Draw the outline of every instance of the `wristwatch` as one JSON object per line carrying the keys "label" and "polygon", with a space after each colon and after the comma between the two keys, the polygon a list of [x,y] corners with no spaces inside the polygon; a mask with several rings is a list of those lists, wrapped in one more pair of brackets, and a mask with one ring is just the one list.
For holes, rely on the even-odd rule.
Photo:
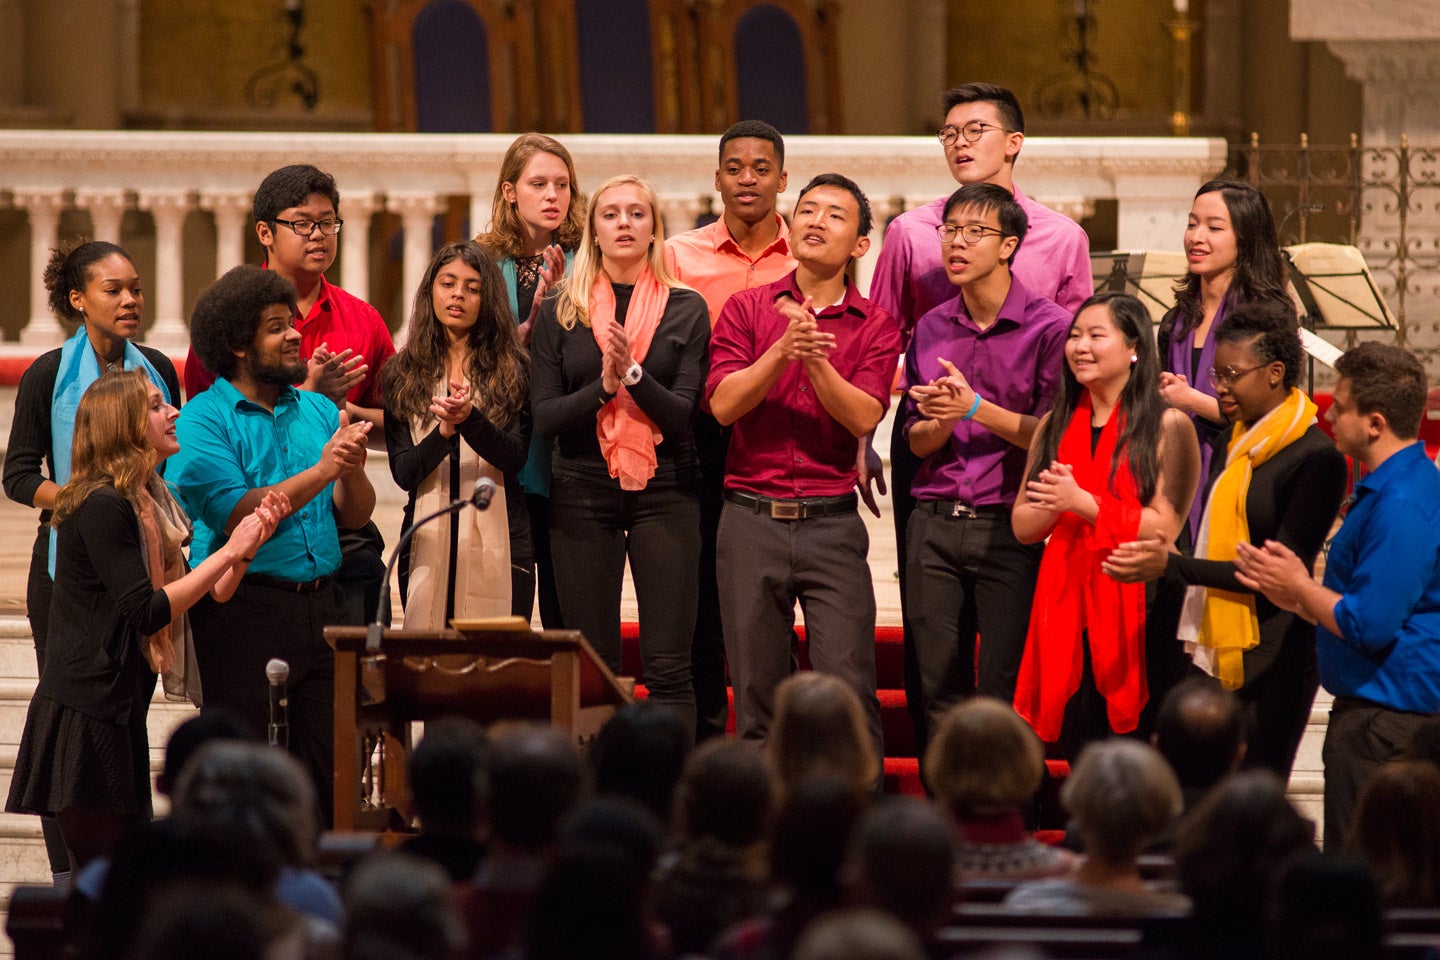
{"label": "wristwatch", "polygon": [[629,387],[636,385],[642,378],[644,372],[639,362],[634,362],[621,378],[621,382],[624,386]]}

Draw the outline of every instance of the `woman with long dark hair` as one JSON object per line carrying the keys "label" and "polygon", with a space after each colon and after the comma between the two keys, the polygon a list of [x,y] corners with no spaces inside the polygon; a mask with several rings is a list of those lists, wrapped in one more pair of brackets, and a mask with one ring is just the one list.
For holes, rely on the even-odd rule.
{"label": "woman with long dark hair", "polygon": [[385,365],[383,385],[387,447],[392,477],[409,495],[403,525],[468,495],[480,477],[489,477],[498,488],[489,510],[452,514],[417,531],[400,563],[401,592],[407,628],[442,629],[454,618],[518,614],[528,620],[533,599],[535,571],[527,518],[518,478],[529,443],[527,357],[515,329],[498,267],[477,242],[467,241],[444,246],[433,258],[417,290],[402,349]]}
{"label": "woman with long dark hair", "polygon": [[[475,239],[498,265],[522,345],[528,346],[541,303],[570,268],[585,227],[586,198],[579,188],[572,157],[561,142],[544,134],[526,133],[516,138],[505,152],[494,194],[490,230]],[[549,506],[551,443],[538,432],[532,435],[529,452],[519,478],[529,519],[535,562],[539,612],[543,627],[556,630],[564,626],[557,595],[549,542]]]}
{"label": "woman with long dark hair", "polygon": [[157,673],[173,673],[184,658],[189,627],[184,613],[208,592],[221,603],[232,595],[255,552],[290,509],[284,494],[272,493],[236,526],[229,539],[191,572],[181,550],[189,540],[190,522],[154,468],[180,448],[173,429],[178,412],[140,370],[102,375],[82,396],[75,412],[72,477],[56,496],[53,521],[58,533],[51,633],[45,664],[27,715],[6,807],[7,811],[56,816],[74,869],[110,850],[128,824],[151,817],[147,712]]}
{"label": "woman with long dark hair", "polygon": [[1133,296],[1109,293],[1091,297],[1078,310],[1065,345],[1066,365],[1052,406],[1037,428],[1026,469],[1027,482],[1012,510],[1012,530],[1022,543],[1047,542],[1040,568],[1015,701],[1016,709],[1045,741],[1061,740],[1072,758],[1090,738],[1134,731],[1147,698],[1145,662],[1145,589],[1140,584],[1122,584],[1102,572],[1101,564],[1117,545],[1139,539],[1175,540],[1196,490],[1200,452],[1188,417],[1162,404],[1158,388],[1158,364],[1147,311]]}
{"label": "woman with long dark hair", "polygon": [[641,657],[650,698],[677,713],[688,730],[694,729],[695,700],[691,681],[691,643],[697,608],[699,549],[698,466],[690,424],[708,369],[709,316],[702,296],[671,279],[663,258],[664,228],[655,191],[641,179],[625,175],[606,182],[596,191],[572,273],[544,303],[534,332],[531,398],[536,430],[557,439],[553,463],[551,544],[566,627],[582,630],[613,671],[621,669],[620,599],[625,561],[629,557],[639,610]]}

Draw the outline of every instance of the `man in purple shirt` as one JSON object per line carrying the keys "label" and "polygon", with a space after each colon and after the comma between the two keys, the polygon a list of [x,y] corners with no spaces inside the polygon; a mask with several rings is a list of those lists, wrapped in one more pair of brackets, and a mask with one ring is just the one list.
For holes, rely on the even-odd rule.
{"label": "man in purple shirt", "polygon": [[931,726],[960,698],[977,691],[1009,702],[1013,697],[1043,544],[1020,544],[1010,529],[1010,509],[1022,483],[1029,442],[1058,385],[1071,315],[1062,307],[1030,291],[1008,267],[1027,235],[1026,212],[1005,188],[984,183],[963,186],[946,201],[939,237],[945,248],[944,268],[961,295],[930,310],[917,322],[906,357],[903,437],[921,462],[911,489],[916,502],[907,527],[906,606],[920,674],[924,713]]}
{"label": "man in purple shirt", "polygon": [[854,182],[837,174],[822,174],[801,190],[792,220],[789,243],[799,265],[792,274],[770,285],[737,292],[725,304],[713,333],[706,395],[717,422],[734,425],[726,461],[725,491],[717,544],[717,571],[724,636],[734,692],[738,735],[763,740],[771,724],[775,686],[793,670],[792,632],[797,599],[805,611],[809,658],[815,669],[836,675],[859,695],[878,757],[883,755],[874,656],[875,599],[867,560],[868,534],[857,510],[855,453],[857,440],[869,434],[884,416],[901,335],[890,317],[861,296],[845,277],[846,266],[867,251],[871,217],[867,200]]}
{"label": "man in purple shirt", "polygon": [[[938,134],[949,170],[958,184],[992,183],[1011,191],[1027,216],[1028,227],[1023,250],[1012,269],[1032,294],[1048,298],[1073,313],[1093,291],[1088,239],[1079,224],[1025,196],[1014,184],[1013,171],[1024,140],[1024,117],[1017,100],[1008,89],[985,83],[968,83],[944,94],[945,122]],[[957,295],[942,261],[942,247],[935,234],[942,220],[945,197],[897,216],[888,227],[870,287],[870,298],[898,321],[907,339],[919,318]],[[921,694],[906,602],[906,529],[914,503],[910,488],[919,464],[902,436],[902,405],[898,405],[891,441],[891,486],[906,640],[906,692],[918,735],[925,729],[919,707]]]}

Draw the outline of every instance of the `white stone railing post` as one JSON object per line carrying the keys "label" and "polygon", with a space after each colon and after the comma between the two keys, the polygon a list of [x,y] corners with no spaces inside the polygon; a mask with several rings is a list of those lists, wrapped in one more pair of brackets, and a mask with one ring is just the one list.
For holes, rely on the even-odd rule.
{"label": "white stone railing post", "polygon": [[29,322],[21,332],[20,343],[26,347],[49,349],[60,344],[64,335],[60,325],[49,309],[47,293],[44,282],[44,273],[52,248],[57,245],[59,217],[64,206],[62,189],[56,188],[47,190],[16,191],[14,195],[15,206],[26,210],[30,227],[30,245],[31,277]]}
{"label": "white stone railing post", "polygon": [[189,343],[188,327],[184,321],[183,288],[184,265],[183,254],[183,224],[191,205],[189,192],[185,190],[143,191],[139,196],[139,208],[151,213],[155,221],[156,235],[154,322],[144,339],[147,344],[166,351],[182,351]]}
{"label": "white stone railing post", "polygon": [[667,237],[672,237],[692,229],[700,213],[704,208],[704,201],[701,196],[694,194],[687,195],[661,195],[660,200],[661,212]]}
{"label": "white stone railing post", "polygon": [[75,191],[75,206],[90,213],[92,224],[92,239],[120,244],[122,218],[129,205],[125,189],[82,189]]}
{"label": "white stone railing post", "polygon": [[358,193],[348,193],[342,197],[341,212],[344,221],[340,236],[341,285],[349,292],[365,300],[370,301],[369,264],[369,253],[370,225],[374,214],[383,208],[375,193],[362,192]]}
{"label": "white stone railing post", "polygon": [[244,261],[244,241],[252,210],[251,194],[247,192],[225,191],[202,191],[199,198],[199,208],[213,214],[216,230],[216,278]]}
{"label": "white stone railing post", "polygon": [[[432,233],[434,217],[442,210],[444,205],[440,197],[430,192],[391,192],[388,197],[386,207],[401,217],[404,235],[403,250],[403,282],[401,303],[409,303],[420,283],[433,253]],[[403,323],[395,346],[401,346],[404,330]]]}

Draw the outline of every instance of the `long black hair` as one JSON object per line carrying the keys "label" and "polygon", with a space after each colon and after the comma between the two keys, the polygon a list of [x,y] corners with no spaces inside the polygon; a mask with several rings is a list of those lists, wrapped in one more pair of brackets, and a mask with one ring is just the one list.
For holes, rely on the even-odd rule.
{"label": "long black hair", "polygon": [[[1159,362],[1149,313],[1140,301],[1131,295],[1111,292],[1094,295],[1085,301],[1076,312],[1076,319],[1091,306],[1105,306],[1113,324],[1137,357],[1114,414],[1124,416],[1123,428],[1116,443],[1111,466],[1110,489],[1115,492],[1115,475],[1124,455],[1143,504],[1153,499],[1158,480],[1157,451],[1162,420],[1166,407],[1159,394]],[[1079,384],[1067,361],[1062,367],[1061,381],[1040,437],[1039,451],[1027,480],[1032,480],[1058,456],[1060,442],[1072,418],[1084,387]]]}
{"label": "long black hair", "polygon": [[[1196,198],[1208,193],[1220,192],[1227,209],[1236,241],[1236,261],[1234,275],[1226,295],[1226,303],[1271,299],[1287,303],[1293,313],[1294,306],[1287,292],[1285,267],[1270,206],[1264,195],[1251,184],[1239,180],[1216,179],[1203,184],[1195,194]],[[1161,323],[1158,338],[1162,355],[1167,354],[1171,343],[1192,333],[1203,319],[1203,307],[1200,301],[1201,277],[1191,273],[1176,283],[1176,307]]]}

